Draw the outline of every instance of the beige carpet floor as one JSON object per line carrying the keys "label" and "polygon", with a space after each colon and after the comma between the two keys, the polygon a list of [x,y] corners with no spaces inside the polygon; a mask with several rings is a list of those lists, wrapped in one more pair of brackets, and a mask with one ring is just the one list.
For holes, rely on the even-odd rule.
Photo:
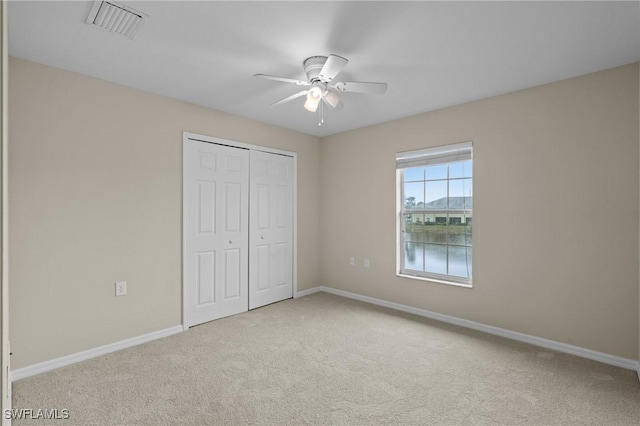
{"label": "beige carpet floor", "polygon": [[179,334],[26,379],[14,383],[13,408],[46,408],[69,409],[70,419],[53,421],[15,421],[14,425],[33,424],[208,425],[263,424],[465,424],[554,424],[640,425],[640,386],[635,372],[555,352],[320,292],[303,298],[281,302],[243,314],[211,322]]}

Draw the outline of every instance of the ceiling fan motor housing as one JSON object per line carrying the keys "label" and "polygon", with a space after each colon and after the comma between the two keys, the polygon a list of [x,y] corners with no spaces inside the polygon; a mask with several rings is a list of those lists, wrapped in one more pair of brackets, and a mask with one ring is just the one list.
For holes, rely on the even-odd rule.
{"label": "ceiling fan motor housing", "polygon": [[313,82],[312,83],[320,81],[319,74],[322,69],[328,58],[325,56],[313,56],[308,58],[303,62],[304,70],[307,76],[309,82]]}

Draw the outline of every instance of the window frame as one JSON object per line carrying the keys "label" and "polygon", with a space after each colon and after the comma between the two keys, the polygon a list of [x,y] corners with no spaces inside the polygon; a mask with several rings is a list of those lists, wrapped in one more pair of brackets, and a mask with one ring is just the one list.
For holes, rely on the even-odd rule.
{"label": "window frame", "polygon": [[[412,213],[423,215],[435,212],[427,209],[404,210],[404,204],[405,198],[403,173],[405,169],[413,167],[425,167],[429,165],[444,164],[465,161],[473,161],[473,143],[470,141],[461,143],[417,150],[396,153],[396,276],[469,288],[473,288],[473,268],[469,278],[452,275],[413,270],[405,268],[405,262],[404,237],[406,229],[406,215]],[[447,226],[449,226],[449,214],[459,214],[460,210],[452,210],[447,207],[446,211],[447,217]],[[473,218],[473,206],[470,210],[463,209],[463,212],[471,212],[470,218]],[[446,180],[448,188],[450,180],[454,180],[447,174]],[[451,245],[446,242],[447,251],[450,246],[458,247],[455,243]],[[472,169],[470,178],[473,185],[474,174]],[[424,182],[428,182],[425,175]],[[469,247],[473,248],[473,241]],[[471,262],[473,266],[473,253]]]}

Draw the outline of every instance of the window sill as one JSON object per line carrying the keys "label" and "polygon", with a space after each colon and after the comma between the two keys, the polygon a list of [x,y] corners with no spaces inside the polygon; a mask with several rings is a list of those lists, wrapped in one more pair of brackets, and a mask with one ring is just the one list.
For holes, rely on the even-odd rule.
{"label": "window sill", "polygon": [[421,277],[422,276],[404,274],[402,273],[396,273],[396,276],[403,278],[407,278],[417,280],[431,282],[439,284],[442,284],[454,286],[472,289],[473,285],[471,284],[465,284],[451,281],[441,280],[433,278]]}

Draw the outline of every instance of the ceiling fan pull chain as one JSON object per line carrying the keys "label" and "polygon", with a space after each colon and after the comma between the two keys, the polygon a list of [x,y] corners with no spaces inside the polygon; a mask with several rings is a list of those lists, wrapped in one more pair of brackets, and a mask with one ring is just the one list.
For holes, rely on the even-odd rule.
{"label": "ceiling fan pull chain", "polygon": [[320,120],[318,126],[322,126],[322,125],[324,121],[323,115],[324,109],[324,105],[322,101],[320,104],[320,112],[319,110],[320,116]]}

